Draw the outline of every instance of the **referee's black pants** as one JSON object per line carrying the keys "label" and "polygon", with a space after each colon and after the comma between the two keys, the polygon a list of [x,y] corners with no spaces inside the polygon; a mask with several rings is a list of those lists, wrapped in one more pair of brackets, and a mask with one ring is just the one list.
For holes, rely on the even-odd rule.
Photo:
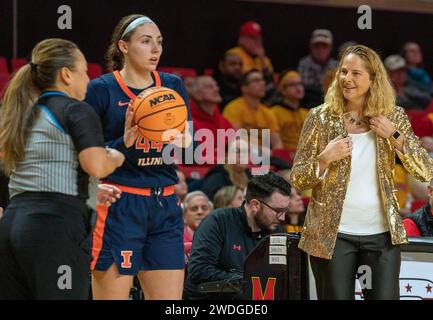
{"label": "referee's black pants", "polygon": [[0,221],[0,300],[5,299],[88,299],[90,284],[90,264],[91,256],[85,244],[89,229],[88,211],[84,202],[74,197],[53,193],[34,193],[26,192],[12,198],[4,216]]}
{"label": "referee's black pants", "polygon": [[364,299],[369,300],[398,300],[400,296],[399,287],[399,277],[401,260],[400,247],[392,244],[389,231],[381,234],[365,236],[357,236],[339,233],[337,237],[332,259],[330,260],[310,256],[310,262],[315,279],[318,299],[333,300],[353,300],[355,296],[355,278],[358,276],[360,280]]}

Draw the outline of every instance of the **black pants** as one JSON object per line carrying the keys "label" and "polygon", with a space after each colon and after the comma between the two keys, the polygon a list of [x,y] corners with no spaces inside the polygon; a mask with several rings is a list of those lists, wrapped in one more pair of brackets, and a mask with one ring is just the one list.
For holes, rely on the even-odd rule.
{"label": "black pants", "polygon": [[[310,256],[311,267],[315,278],[318,299],[337,300],[353,300],[355,293],[355,279],[357,275],[360,279],[364,299],[369,300],[399,300],[399,278],[401,259],[400,250],[399,246],[392,245],[389,232],[385,233],[368,236],[356,236],[339,233],[337,239],[332,259],[330,260]],[[368,277],[370,272],[371,278]]]}
{"label": "black pants", "polygon": [[73,197],[50,193],[24,193],[13,197],[3,217],[0,221],[0,300],[5,299],[89,299],[91,254],[85,247],[86,239],[89,232],[89,225],[87,217],[87,208],[84,202]]}

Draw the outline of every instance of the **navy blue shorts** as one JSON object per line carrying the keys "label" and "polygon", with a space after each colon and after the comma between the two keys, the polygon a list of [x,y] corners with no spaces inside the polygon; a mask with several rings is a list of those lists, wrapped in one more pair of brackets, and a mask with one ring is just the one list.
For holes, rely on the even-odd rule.
{"label": "navy blue shorts", "polygon": [[115,263],[121,275],[135,275],[142,270],[169,270],[184,269],[183,218],[182,209],[172,186],[160,188],[161,195],[153,188],[140,189],[116,185],[122,190],[121,198],[109,207],[103,206],[97,206],[97,219],[92,238],[92,257],[91,270],[105,271]]}

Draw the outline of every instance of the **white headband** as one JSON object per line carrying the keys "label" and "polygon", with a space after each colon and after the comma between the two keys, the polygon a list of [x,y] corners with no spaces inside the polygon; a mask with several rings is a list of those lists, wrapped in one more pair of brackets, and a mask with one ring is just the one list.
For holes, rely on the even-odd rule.
{"label": "white headband", "polygon": [[154,23],[150,18],[146,16],[142,16],[132,21],[127,27],[124,31],[121,37],[122,40],[125,36],[127,34],[139,26],[140,26],[146,23]]}

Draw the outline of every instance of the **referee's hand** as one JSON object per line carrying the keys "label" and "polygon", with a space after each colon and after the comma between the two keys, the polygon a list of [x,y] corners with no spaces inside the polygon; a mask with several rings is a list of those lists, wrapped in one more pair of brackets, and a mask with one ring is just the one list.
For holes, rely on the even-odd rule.
{"label": "referee's hand", "polygon": [[3,214],[3,209],[4,208],[0,207],[0,220],[2,218]]}
{"label": "referee's hand", "polygon": [[119,199],[122,192],[120,189],[112,185],[106,184],[98,184],[97,201],[97,205],[102,205],[109,206],[113,203],[117,201],[117,199]]}

